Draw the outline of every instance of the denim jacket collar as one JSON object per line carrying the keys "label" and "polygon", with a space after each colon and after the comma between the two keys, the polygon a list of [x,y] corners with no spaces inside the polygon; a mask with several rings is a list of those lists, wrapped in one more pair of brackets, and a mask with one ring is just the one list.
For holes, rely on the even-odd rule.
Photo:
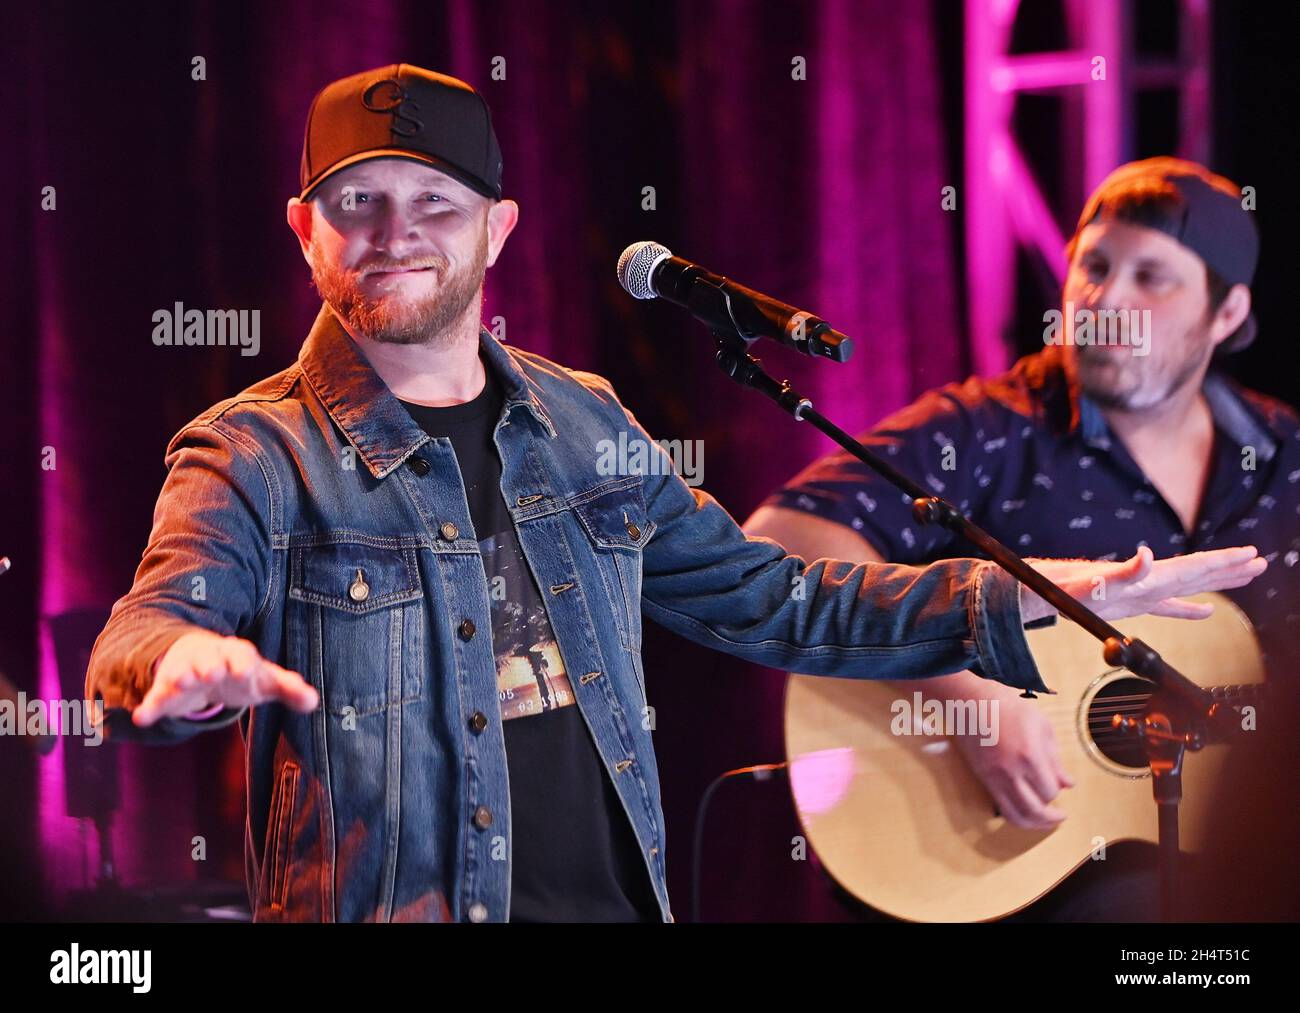
{"label": "denim jacket collar", "polygon": [[[330,305],[324,303],[298,357],[305,378],[375,478],[384,478],[430,439],[410,417],[342,325]],[[554,438],[556,434],[551,419],[509,351],[485,328],[480,328],[480,340],[484,358],[500,379],[505,396],[504,417],[520,404],[530,411]]]}

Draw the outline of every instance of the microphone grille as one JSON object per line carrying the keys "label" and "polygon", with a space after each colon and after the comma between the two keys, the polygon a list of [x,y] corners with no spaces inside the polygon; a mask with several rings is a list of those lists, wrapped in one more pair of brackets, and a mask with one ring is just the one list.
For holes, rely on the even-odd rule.
{"label": "microphone grille", "polygon": [[651,277],[655,268],[662,260],[672,256],[671,251],[660,244],[652,241],[641,241],[630,245],[625,249],[618,260],[617,273],[620,284],[629,294],[638,299],[647,299],[656,298],[658,294],[652,286]]}

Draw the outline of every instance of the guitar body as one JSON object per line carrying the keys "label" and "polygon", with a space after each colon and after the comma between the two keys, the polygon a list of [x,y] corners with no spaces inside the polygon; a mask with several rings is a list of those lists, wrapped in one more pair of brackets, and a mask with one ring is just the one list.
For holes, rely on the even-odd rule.
{"label": "guitar body", "polygon": [[[900,729],[925,730],[913,704],[927,682],[895,683],[794,675],[788,680],[785,709],[786,751],[795,806],[811,847],[836,881],[865,904],[895,917],[915,921],[977,921],[1005,917],[1041,897],[1091,857],[1100,844],[1128,840],[1157,841],[1157,819],[1149,770],[1134,737],[1121,735],[1109,726],[1114,712],[1137,713],[1152,684],[1104,663],[1099,643],[1072,623],[1061,619],[1054,627],[1026,632],[1033,656],[1054,696],[1041,695],[1032,703],[1047,710],[1054,726],[1065,767],[1077,783],[1054,801],[1069,817],[1051,831],[1018,829],[996,814],[993,801],[950,740],[938,734],[900,734]],[[1197,685],[1254,684],[1265,678],[1253,627],[1237,607],[1220,594],[1195,596],[1215,603],[1215,613],[1207,620],[1191,621],[1145,616],[1113,623],[1127,635],[1140,637]],[[1185,755],[1180,831],[1183,851],[1199,851],[1214,828],[1209,807],[1228,746],[1213,745]]]}

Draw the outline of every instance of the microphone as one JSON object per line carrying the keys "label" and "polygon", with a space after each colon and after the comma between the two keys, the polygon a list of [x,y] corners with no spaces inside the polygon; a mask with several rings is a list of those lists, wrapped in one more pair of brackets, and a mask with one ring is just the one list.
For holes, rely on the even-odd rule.
{"label": "microphone", "polygon": [[732,331],[748,342],[766,336],[804,354],[844,363],[852,353],[852,339],[834,329],[823,319],[707,271],[698,265],[673,255],[666,247],[652,241],[641,241],[628,246],[620,256],[617,267],[618,281],[629,294],[638,299],[662,298],[687,310],[714,330]]}

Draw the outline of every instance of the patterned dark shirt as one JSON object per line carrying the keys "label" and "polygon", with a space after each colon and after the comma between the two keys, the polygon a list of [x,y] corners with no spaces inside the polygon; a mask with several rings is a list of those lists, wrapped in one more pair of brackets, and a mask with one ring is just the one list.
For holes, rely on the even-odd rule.
{"label": "patterned dark shirt", "polygon": [[[989,379],[973,378],[929,392],[858,438],[909,476],[948,501],[1023,556],[1124,559],[1145,543],[1157,557],[1251,543],[1269,560],[1269,569],[1246,588],[1227,592],[1252,621],[1260,635],[1271,677],[1284,670],[1292,679],[1300,658],[1296,642],[1300,635],[1300,417],[1287,405],[1240,387],[1212,370],[1202,387],[1214,419],[1213,460],[1202,502],[1191,533],[1109,428],[1098,405],[1083,395],[1059,347],[1022,358],[1008,373]],[[850,455],[839,453],[815,461],[765,503],[806,512],[852,527],[890,561],[921,564],[945,557],[980,555],[977,550],[943,528],[915,524],[910,513],[911,500]]]}

